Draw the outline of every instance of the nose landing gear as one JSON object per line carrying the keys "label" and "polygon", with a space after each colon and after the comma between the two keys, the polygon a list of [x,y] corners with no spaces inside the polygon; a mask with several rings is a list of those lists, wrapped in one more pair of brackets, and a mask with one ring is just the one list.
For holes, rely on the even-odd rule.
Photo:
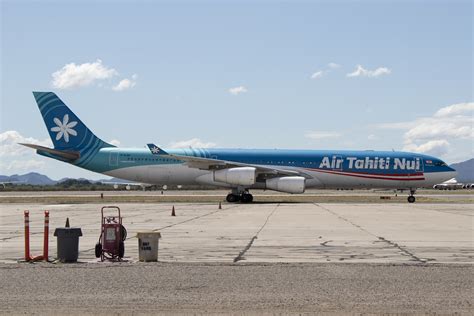
{"label": "nose landing gear", "polygon": [[415,191],[416,190],[410,190],[410,194],[407,199],[408,201],[408,203],[414,203],[416,200],[415,195],[414,197]]}

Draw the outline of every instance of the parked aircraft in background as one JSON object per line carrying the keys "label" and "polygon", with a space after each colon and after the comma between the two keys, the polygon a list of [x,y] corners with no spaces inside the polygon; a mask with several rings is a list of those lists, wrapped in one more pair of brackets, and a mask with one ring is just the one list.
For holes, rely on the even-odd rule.
{"label": "parked aircraft in background", "polygon": [[140,188],[144,191],[151,188],[155,186],[154,184],[143,183],[131,182],[117,182],[103,181],[100,183],[107,185],[113,185],[114,189],[118,190],[123,188],[126,190],[130,190],[133,188]]}
{"label": "parked aircraft in background", "polygon": [[14,185],[19,183],[23,183],[23,181],[10,181],[6,182],[0,182],[0,186],[4,189],[5,189],[7,185]]}
{"label": "parked aircraft in background", "polygon": [[451,179],[446,181],[442,183],[436,184],[432,187],[435,189],[444,190],[450,190],[465,189],[469,189],[473,188],[473,184],[465,184],[457,182],[458,181],[454,178]]}
{"label": "parked aircraft in background", "polygon": [[308,188],[389,188],[409,191],[408,202],[415,202],[414,194],[417,188],[431,186],[456,176],[456,171],[437,158],[421,154],[405,152],[383,151],[303,150],[231,149],[163,149],[153,144],[148,144],[148,148],[119,148],[101,140],[52,92],[33,92],[35,98],[55,148],[49,148],[33,144],[21,144],[36,149],[38,154],[66,162],[85,169],[115,177],[132,181],[161,185],[185,185],[202,184],[228,188],[232,191],[227,196],[227,202],[252,202],[253,196],[249,193],[249,189],[265,189],[296,194],[302,193]]}

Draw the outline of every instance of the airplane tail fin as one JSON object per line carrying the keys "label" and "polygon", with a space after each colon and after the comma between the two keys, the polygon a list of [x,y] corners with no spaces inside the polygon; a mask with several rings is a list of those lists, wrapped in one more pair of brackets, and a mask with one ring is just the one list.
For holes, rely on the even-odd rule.
{"label": "airplane tail fin", "polygon": [[97,137],[64,103],[54,92],[33,92],[36,101],[56,151],[69,152],[74,152],[79,153],[81,157],[87,156],[103,147],[115,147]]}

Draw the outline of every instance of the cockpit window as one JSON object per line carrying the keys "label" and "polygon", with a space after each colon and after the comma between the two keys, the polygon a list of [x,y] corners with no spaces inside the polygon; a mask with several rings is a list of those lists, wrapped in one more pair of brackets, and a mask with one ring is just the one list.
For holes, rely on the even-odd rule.
{"label": "cockpit window", "polygon": [[447,166],[447,164],[441,161],[438,161],[433,164],[436,166]]}

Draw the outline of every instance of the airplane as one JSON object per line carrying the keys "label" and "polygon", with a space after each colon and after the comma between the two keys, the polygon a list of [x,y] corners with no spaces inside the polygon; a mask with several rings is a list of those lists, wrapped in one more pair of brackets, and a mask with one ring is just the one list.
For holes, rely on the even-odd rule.
{"label": "airplane", "polygon": [[438,184],[433,185],[433,189],[446,190],[469,189],[470,187],[471,189],[471,184],[464,184],[459,182],[454,178],[453,178]]}
{"label": "airplane", "polygon": [[18,183],[24,183],[24,181],[8,181],[6,182],[0,182],[0,187],[1,185],[2,189],[6,189],[7,185],[14,185]]}
{"label": "airplane", "polygon": [[37,154],[65,162],[84,169],[114,177],[136,182],[160,185],[208,185],[231,189],[226,199],[229,203],[241,202],[248,203],[254,201],[249,189],[271,190],[295,194],[303,194],[307,188],[368,188],[407,190],[409,194],[407,199],[410,204],[415,202],[415,193],[417,188],[431,186],[456,176],[456,171],[438,158],[416,153],[389,151],[309,150],[188,148],[178,149],[164,149],[152,143],[147,144],[147,148],[119,148],[100,139],[83,123],[54,92],[32,92],[55,148],[50,148],[33,144],[20,144],[36,150]]}
{"label": "airplane", "polygon": [[148,189],[150,189],[155,186],[154,184],[142,183],[130,182],[106,181],[102,181],[99,183],[106,185],[112,185],[115,190],[117,190],[123,188],[126,190],[130,190],[133,188],[139,188],[145,191]]}

